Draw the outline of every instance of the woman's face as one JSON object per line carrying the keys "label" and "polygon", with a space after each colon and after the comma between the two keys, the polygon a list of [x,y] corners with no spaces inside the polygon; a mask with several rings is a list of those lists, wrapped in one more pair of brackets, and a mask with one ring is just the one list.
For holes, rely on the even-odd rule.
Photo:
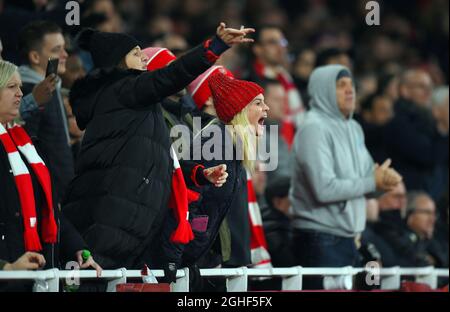
{"label": "woman's face", "polygon": [[18,72],[15,72],[8,82],[4,88],[0,89],[0,122],[5,123],[10,122],[17,118],[19,114],[19,108],[21,99],[23,95],[21,88],[22,83]]}
{"label": "woman's face", "polygon": [[264,96],[261,94],[257,95],[248,106],[247,115],[250,124],[254,129],[257,136],[262,136],[264,133],[264,122],[267,117],[267,113],[269,109],[264,100]]}
{"label": "woman's face", "polygon": [[140,47],[138,46],[131,50],[125,57],[125,63],[127,68],[130,69],[142,70],[146,71],[147,70],[147,66],[148,58],[142,51]]}

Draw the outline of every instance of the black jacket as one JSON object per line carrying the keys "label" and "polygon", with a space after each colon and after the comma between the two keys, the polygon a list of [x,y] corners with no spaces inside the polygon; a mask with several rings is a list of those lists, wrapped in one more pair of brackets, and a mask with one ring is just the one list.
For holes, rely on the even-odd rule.
{"label": "black jacket", "polygon": [[268,246],[268,250],[270,254],[272,263],[274,267],[290,267],[295,265],[296,263],[293,252],[292,233],[291,219],[287,216],[273,207],[268,205],[263,207],[262,205],[261,212],[265,235]]}
{"label": "black jacket", "polygon": [[[433,265],[436,267],[448,267],[448,259],[444,250],[435,239],[422,239],[410,229],[407,227],[405,222],[400,222],[398,216],[400,212],[394,211],[391,213],[386,213],[380,214],[380,220],[374,226],[375,233],[385,241],[390,247],[393,252],[394,256],[386,259],[384,266],[420,267]],[[433,258],[435,263],[429,262],[429,257]]]}
{"label": "black jacket", "polygon": [[439,164],[448,162],[448,138],[443,137],[438,134],[433,120],[428,112],[417,107],[417,105],[404,99],[399,99],[395,104],[395,116],[385,129],[385,141],[387,154],[392,158],[394,168],[402,175],[408,190],[423,190],[430,191],[430,187],[427,183],[432,175],[434,168]]}
{"label": "black jacket", "polygon": [[[23,235],[24,229],[21,206],[20,205],[19,196],[6,152],[2,144],[0,144],[0,231],[0,258],[9,262],[13,262],[25,252]],[[53,268],[65,268],[66,262],[76,260],[75,254],[78,251],[86,248],[86,245],[76,230],[64,217],[58,210],[55,198],[54,199],[54,209],[56,222],[58,226],[58,240],[56,244],[48,244],[44,243],[41,236],[41,242],[43,246],[42,253],[46,260],[46,269]],[[42,223],[40,221],[42,208],[45,200],[42,189],[33,171],[23,156],[22,158],[27,166],[32,179],[35,196],[37,221],[38,225]],[[51,172],[51,166],[49,162],[38,147],[38,142],[34,140],[33,144]],[[42,233],[38,230],[39,235]]]}
{"label": "black jacket", "polygon": [[[168,239],[163,239],[161,252],[153,257],[154,261],[174,262],[179,266],[190,266],[194,264],[212,248],[219,233],[219,229],[224,219],[234,211],[236,215],[244,216],[242,222],[246,223],[242,227],[236,226],[235,235],[239,237],[242,244],[247,247],[247,252],[241,255],[242,251],[236,246],[235,251],[238,255],[235,257],[244,257],[245,265],[249,264],[250,258],[249,252],[250,248],[246,174],[241,161],[235,159],[229,160],[225,160],[225,125],[219,123],[215,125],[220,127],[222,135],[222,147],[222,160],[193,159],[207,168],[217,166],[221,164],[226,164],[228,175],[227,181],[220,189],[212,185],[208,185],[196,189],[201,195],[200,200],[190,204],[189,211],[190,221],[199,217],[208,216],[208,221],[207,230],[203,232],[194,231],[195,239],[188,244],[184,246],[171,243]],[[167,237],[177,225],[172,221],[172,225],[165,228],[164,236]],[[211,116],[202,114],[202,128],[211,120]],[[211,138],[211,136],[201,137],[201,147]],[[247,230],[248,235],[243,235],[242,232]],[[195,149],[195,142],[191,147]],[[196,139],[200,139],[199,135]]]}
{"label": "black jacket", "polygon": [[75,83],[70,95],[72,108],[80,128],[86,130],[76,167],[76,176],[70,185],[63,209],[65,213],[79,230],[93,251],[97,260],[104,268],[133,267],[144,251],[150,247],[168,212],[167,204],[170,193],[171,179],[173,164],[170,154],[170,142],[169,133],[161,111],[160,100],[179,91],[212,65],[206,57],[205,48],[197,47],[165,68],[151,72],[143,72],[134,70],[106,69],[92,71],[87,77]]}
{"label": "black jacket", "polygon": [[370,154],[375,162],[381,164],[390,157],[390,156],[386,150],[386,145],[384,141],[385,137],[384,136],[385,127],[372,124],[366,122],[362,119],[360,115],[355,117],[360,124],[363,130],[365,138],[365,142],[368,150],[369,150]]}

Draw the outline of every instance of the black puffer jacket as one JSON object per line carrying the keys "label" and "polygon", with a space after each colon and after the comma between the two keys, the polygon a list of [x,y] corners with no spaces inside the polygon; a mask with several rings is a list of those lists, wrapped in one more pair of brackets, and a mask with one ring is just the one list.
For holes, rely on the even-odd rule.
{"label": "black puffer jacket", "polygon": [[80,129],[87,129],[85,134],[76,168],[76,176],[70,185],[63,209],[66,215],[80,231],[94,253],[97,260],[104,268],[133,267],[146,249],[150,247],[168,211],[167,204],[170,193],[172,162],[169,152],[170,144],[169,133],[162,114],[159,102],[164,98],[179,91],[212,65],[206,56],[205,48],[199,46],[165,68],[152,72],[144,72],[131,70],[125,71],[117,69],[107,70],[95,70],[82,80],[75,83],[71,93],[71,104]]}

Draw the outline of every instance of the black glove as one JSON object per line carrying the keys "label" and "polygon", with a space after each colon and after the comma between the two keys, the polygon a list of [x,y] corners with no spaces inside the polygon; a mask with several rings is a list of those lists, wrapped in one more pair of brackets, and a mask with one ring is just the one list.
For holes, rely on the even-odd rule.
{"label": "black glove", "polygon": [[172,263],[166,263],[163,268],[165,275],[163,281],[163,282],[168,283],[176,283],[177,266],[176,264],[171,262]]}

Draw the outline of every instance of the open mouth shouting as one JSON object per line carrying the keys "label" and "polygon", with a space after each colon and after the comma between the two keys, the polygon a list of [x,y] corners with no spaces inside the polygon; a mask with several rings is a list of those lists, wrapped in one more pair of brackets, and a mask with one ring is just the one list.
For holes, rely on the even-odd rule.
{"label": "open mouth shouting", "polygon": [[258,120],[258,125],[256,131],[257,136],[262,136],[264,134],[265,126],[265,121],[267,117],[267,115],[265,115]]}

